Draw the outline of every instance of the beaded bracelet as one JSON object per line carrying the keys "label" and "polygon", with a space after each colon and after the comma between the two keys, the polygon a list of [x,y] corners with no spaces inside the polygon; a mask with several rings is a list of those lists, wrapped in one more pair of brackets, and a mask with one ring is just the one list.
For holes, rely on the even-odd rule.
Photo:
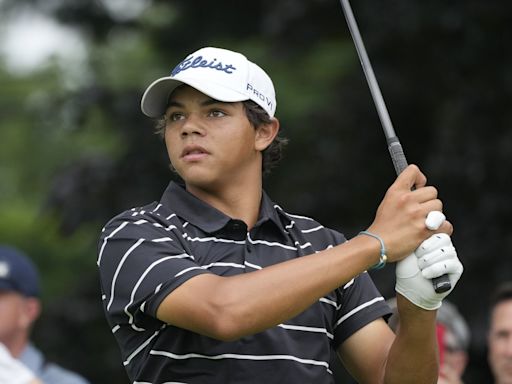
{"label": "beaded bracelet", "polygon": [[364,235],[366,235],[372,237],[376,239],[380,242],[381,246],[380,253],[380,257],[379,262],[372,266],[370,269],[374,270],[378,270],[383,268],[386,264],[387,260],[386,249],[383,241],[379,236],[368,231],[362,231],[358,233]]}

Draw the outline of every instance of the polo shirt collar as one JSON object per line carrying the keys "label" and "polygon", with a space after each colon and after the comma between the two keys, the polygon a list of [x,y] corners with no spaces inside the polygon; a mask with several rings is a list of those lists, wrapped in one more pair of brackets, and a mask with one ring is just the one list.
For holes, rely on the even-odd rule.
{"label": "polo shirt collar", "polygon": [[268,220],[275,224],[282,232],[286,232],[282,221],[284,220],[286,225],[290,223],[289,219],[284,215],[280,216],[282,212],[270,198],[263,190],[259,217],[257,223],[257,225],[261,224]]}
{"label": "polo shirt collar", "polygon": [[[171,181],[165,191],[160,201],[161,204],[171,209],[178,216],[207,233],[213,233],[218,231],[225,227],[232,219],[227,215],[198,198],[186,190],[184,186],[172,181]],[[279,230],[284,231],[284,227],[275,205],[263,190],[259,216],[256,226],[260,225],[267,221],[271,221]]]}

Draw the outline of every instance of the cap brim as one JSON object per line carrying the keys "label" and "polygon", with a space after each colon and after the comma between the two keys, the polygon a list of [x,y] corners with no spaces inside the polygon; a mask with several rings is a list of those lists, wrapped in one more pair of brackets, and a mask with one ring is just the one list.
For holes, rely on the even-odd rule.
{"label": "cap brim", "polygon": [[156,118],[163,116],[167,106],[169,97],[174,90],[181,84],[186,84],[211,97],[216,100],[227,102],[231,102],[244,101],[250,98],[246,95],[228,88],[223,85],[211,82],[207,82],[203,79],[189,78],[183,76],[178,79],[170,77],[164,77],[156,80],[148,86],[143,95],[141,101],[141,109],[144,114],[149,117]]}
{"label": "cap brim", "polygon": [[160,117],[164,114],[168,98],[172,91],[182,83],[169,77],[165,77],[156,80],[148,86],[143,95],[141,101],[141,109],[143,113],[149,117],[155,118]]}
{"label": "cap brim", "polygon": [[16,291],[15,287],[13,286],[12,282],[11,282],[7,280],[0,280],[0,291]]}

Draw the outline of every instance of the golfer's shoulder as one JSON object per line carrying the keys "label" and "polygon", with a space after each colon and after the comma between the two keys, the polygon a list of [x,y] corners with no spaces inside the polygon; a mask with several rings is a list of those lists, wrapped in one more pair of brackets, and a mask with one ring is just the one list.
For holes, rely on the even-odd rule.
{"label": "golfer's shoulder", "polygon": [[143,233],[158,231],[169,227],[176,220],[176,216],[158,202],[153,202],[144,206],[136,207],[123,211],[112,218],[106,223],[101,232],[101,238],[109,237],[120,231],[132,233],[138,237],[143,237]]}

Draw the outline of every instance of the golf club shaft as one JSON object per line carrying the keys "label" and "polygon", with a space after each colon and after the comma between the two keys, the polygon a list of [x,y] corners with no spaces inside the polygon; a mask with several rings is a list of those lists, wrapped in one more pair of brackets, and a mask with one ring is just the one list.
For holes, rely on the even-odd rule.
{"label": "golf club shaft", "polygon": [[[397,175],[401,173],[406,168],[408,164],[401,145],[395,132],[384,100],[370,62],[354,16],[350,4],[348,0],[340,0],[343,11],[353,40],[375,105],[380,119],[387,142],[390,155]],[[439,293],[447,291],[452,287],[448,275],[443,275],[432,280],[435,291]]]}

